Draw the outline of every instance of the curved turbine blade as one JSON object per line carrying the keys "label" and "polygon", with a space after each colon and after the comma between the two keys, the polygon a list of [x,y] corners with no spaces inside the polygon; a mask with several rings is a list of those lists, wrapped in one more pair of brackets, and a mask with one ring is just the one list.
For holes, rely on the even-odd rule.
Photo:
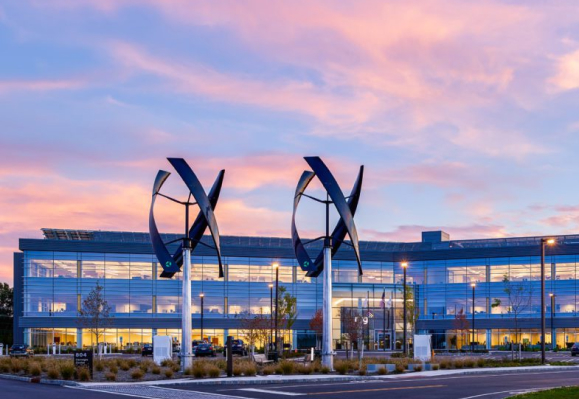
{"label": "curved turbine blade", "polygon": [[220,237],[216,219],[214,214],[212,205],[201,184],[196,175],[185,161],[183,158],[168,158],[168,160],[172,165],[185,183],[196,201],[200,209],[200,213],[207,224],[214,242],[221,274],[222,269],[222,260],[220,246]]}
{"label": "curved turbine blade", "polygon": [[179,271],[179,267],[176,261],[171,255],[163,242],[157,227],[154,215],[154,207],[157,196],[161,188],[170,174],[170,172],[159,170],[154,183],[151,203],[149,215],[149,229],[150,237],[154,252],[162,266],[164,271],[163,273],[174,273]]}
{"label": "curved turbine blade", "polygon": [[296,225],[296,211],[302,195],[311,181],[315,177],[315,173],[310,171],[304,171],[299,180],[295,191],[291,229],[292,239],[295,255],[303,271],[308,271],[313,270],[314,265],[299,236]]}

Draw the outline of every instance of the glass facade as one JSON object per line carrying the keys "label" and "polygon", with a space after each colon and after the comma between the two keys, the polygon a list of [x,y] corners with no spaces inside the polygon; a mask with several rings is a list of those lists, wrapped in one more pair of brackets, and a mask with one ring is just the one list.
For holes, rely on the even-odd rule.
{"label": "glass facade", "polygon": [[[462,258],[454,254],[447,259],[421,254],[372,251],[371,261],[363,261],[364,274],[359,277],[356,262],[338,258],[333,261],[333,337],[336,347],[342,347],[344,331],[342,320],[346,312],[354,310],[364,317],[367,328],[365,342],[372,348],[398,348],[402,339],[403,278],[402,262],[407,263],[406,281],[411,293],[407,299],[410,310],[409,338],[414,331],[433,334],[435,349],[459,349],[471,342],[474,328],[475,342],[488,348],[497,347],[516,340],[532,345],[540,341],[540,261],[536,247],[528,247],[529,256],[519,256],[526,251],[518,250],[517,256],[486,256],[492,252],[482,247]],[[160,278],[161,268],[151,253],[133,253],[35,250],[23,249],[21,263],[14,266],[23,268],[20,294],[15,300],[21,303],[19,321],[23,326],[23,339],[39,346],[54,342],[73,345],[91,345],[95,338],[78,327],[76,320],[80,304],[97,283],[103,287],[115,325],[106,331],[104,340],[117,347],[151,342],[154,333],[180,338],[180,321],[182,305],[180,274],[171,279]],[[279,256],[224,256],[225,278],[219,279],[217,261],[214,256],[196,256],[192,257],[193,339],[200,339],[200,293],[204,294],[204,337],[220,344],[227,335],[240,335],[239,314],[269,315],[271,311],[270,285],[276,279],[272,263],[280,264],[279,283],[297,299],[298,319],[292,331],[285,331],[286,341],[296,346],[311,346],[313,332],[309,330],[309,321],[322,304],[322,278],[307,278],[283,247]],[[546,299],[548,342],[553,339],[562,347],[579,339],[578,332],[570,321],[578,316],[577,273],[578,254],[547,255],[546,260],[546,291],[554,296]],[[507,291],[508,285],[523,298],[516,307]]]}

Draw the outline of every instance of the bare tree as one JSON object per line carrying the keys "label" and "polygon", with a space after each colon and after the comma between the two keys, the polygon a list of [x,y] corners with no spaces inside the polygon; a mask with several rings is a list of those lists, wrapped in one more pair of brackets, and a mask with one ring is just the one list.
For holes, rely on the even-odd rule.
{"label": "bare tree", "polygon": [[315,313],[311,320],[309,325],[311,330],[315,332],[316,334],[316,347],[318,350],[321,343],[320,337],[322,336],[323,332],[323,311],[320,307]]}
{"label": "bare tree", "polygon": [[246,339],[250,348],[253,354],[255,348],[265,344],[269,336],[270,326],[270,319],[262,315],[252,315],[248,313],[244,313],[237,315],[241,318],[240,325],[240,331]]}
{"label": "bare tree", "polygon": [[[460,331],[461,335],[469,334],[468,333],[468,331],[470,327],[470,325],[463,308],[461,308],[457,313],[454,320],[453,321],[453,329]],[[458,342],[457,344],[457,350],[458,348]]]}
{"label": "bare tree", "polygon": [[[508,313],[513,317],[515,328],[514,327],[515,335],[514,343],[519,345],[519,349],[521,344],[520,342],[521,330],[519,326],[519,319],[520,315],[530,308],[532,297],[531,290],[528,283],[527,285],[523,282],[514,282],[509,279],[508,275],[503,275],[503,292],[506,294],[508,302]],[[497,306],[501,304],[500,299],[495,299],[492,306]],[[512,358],[514,357],[512,341],[511,344]]]}
{"label": "bare tree", "polygon": [[363,346],[364,330],[364,318],[362,312],[357,309],[351,308],[341,308],[340,313],[342,328],[344,332],[343,337],[349,342],[351,350],[353,350],[353,344],[356,343],[358,359],[361,364],[361,350]]}
{"label": "bare tree", "polygon": [[[79,310],[79,315],[78,322],[79,326],[83,327],[89,330],[89,332],[95,336],[97,347],[99,347],[100,339],[105,334],[105,329],[110,327],[112,323],[111,317],[109,313],[111,309],[104,297],[103,288],[97,281],[96,285],[89,293],[83,301]],[[100,349],[98,352],[100,358]]]}
{"label": "bare tree", "polygon": [[[276,310],[276,315],[278,323],[278,328],[281,330],[291,330],[297,318],[298,313],[297,308],[297,299],[287,291],[286,287],[282,286],[279,288],[278,301],[275,308]],[[282,341],[283,343],[283,336]]]}

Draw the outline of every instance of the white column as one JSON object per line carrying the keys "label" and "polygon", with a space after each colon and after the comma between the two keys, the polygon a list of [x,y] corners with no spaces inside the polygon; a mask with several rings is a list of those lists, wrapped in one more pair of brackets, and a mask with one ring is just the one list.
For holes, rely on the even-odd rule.
{"label": "white column", "polygon": [[82,343],[83,335],[82,330],[81,328],[77,328],[76,333],[77,347],[78,349],[82,349]]}
{"label": "white column", "polygon": [[323,329],[322,352],[322,365],[327,367],[333,370],[333,358],[332,335],[332,281],[331,258],[331,248],[327,245],[324,249],[324,259],[323,282]]}
{"label": "white column", "polygon": [[191,305],[191,250],[188,248],[184,248],[183,253],[183,280],[182,297],[183,301],[182,312],[182,331],[181,354],[181,365],[182,371],[192,366],[192,341],[191,336],[192,332]]}
{"label": "white column", "polygon": [[488,350],[490,350],[492,345],[492,329],[487,329],[486,334],[486,339],[487,343],[486,348]]}

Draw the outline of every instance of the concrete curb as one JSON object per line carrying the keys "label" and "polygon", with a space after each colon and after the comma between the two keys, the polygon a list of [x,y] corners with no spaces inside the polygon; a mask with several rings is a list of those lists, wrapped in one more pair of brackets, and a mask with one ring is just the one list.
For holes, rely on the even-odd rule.
{"label": "concrete curb", "polygon": [[61,380],[57,380],[41,379],[36,377],[32,377],[18,376],[7,374],[0,374],[0,379],[12,380],[17,381],[32,383],[37,383],[49,385],[64,386],[78,386],[81,384],[73,381]]}

